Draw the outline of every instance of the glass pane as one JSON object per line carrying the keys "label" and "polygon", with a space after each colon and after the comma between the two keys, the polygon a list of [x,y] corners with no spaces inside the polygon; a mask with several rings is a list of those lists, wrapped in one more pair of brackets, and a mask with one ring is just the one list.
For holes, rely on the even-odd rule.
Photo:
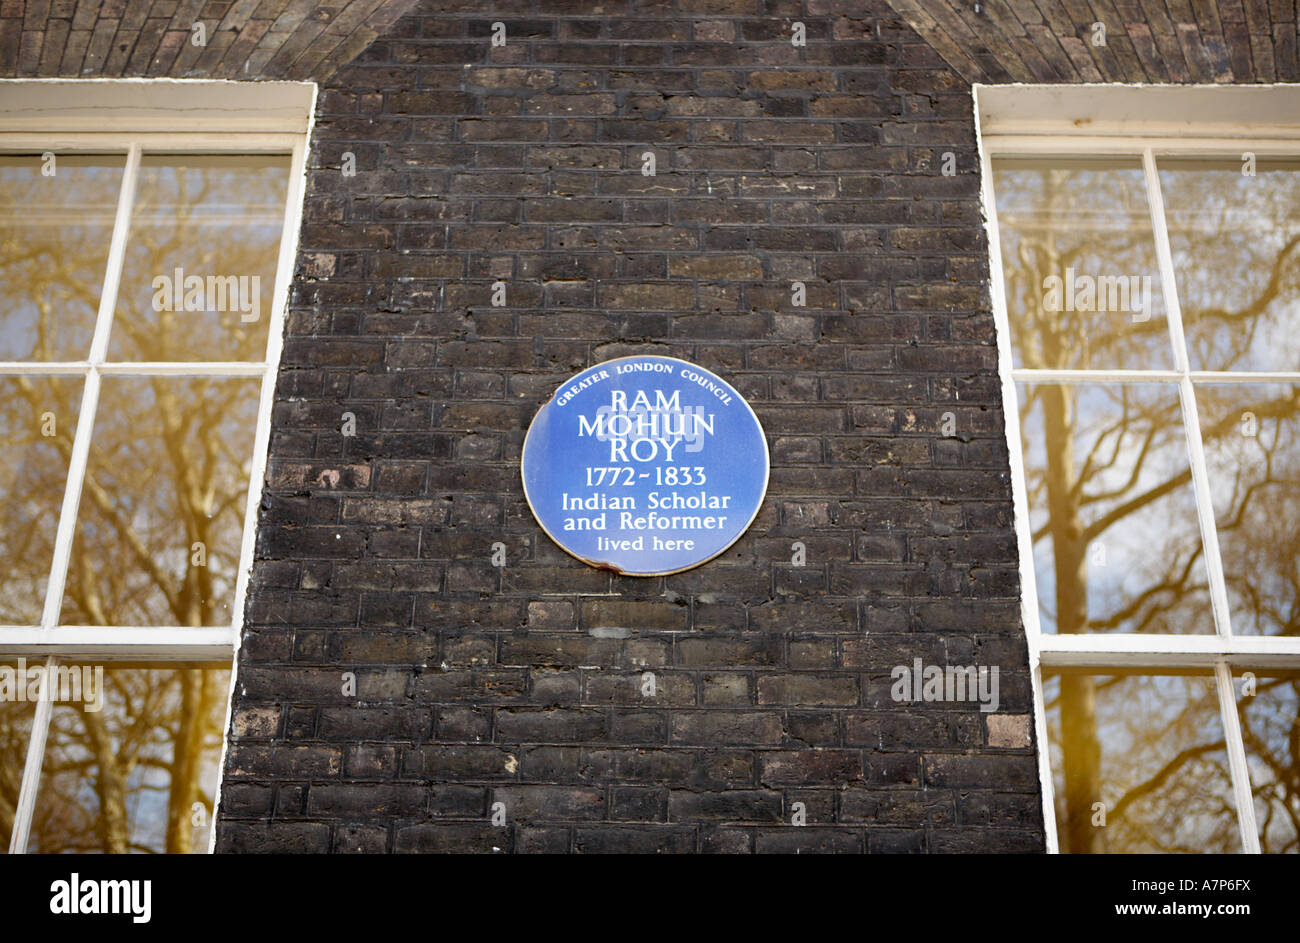
{"label": "glass pane", "polygon": [[106,377],[103,381],[67,577],[61,621],[78,625],[228,625],[240,550],[250,461],[257,414],[260,379]]}
{"label": "glass pane", "polygon": [[102,679],[102,709],[91,703],[55,703],[28,846],[31,853],[101,852],[106,853],[150,852],[185,853],[206,851],[213,806],[230,669],[205,666],[104,667],[81,664],[68,666],[93,679],[97,671]]}
{"label": "glass pane", "polygon": [[[28,746],[35,705],[32,701],[26,699],[26,666],[14,660],[0,661],[0,691],[4,692],[0,699],[0,855],[8,852]],[[21,695],[12,685],[23,684]]]}
{"label": "glass pane", "polygon": [[1210,485],[1234,633],[1246,635],[1300,635],[1300,386],[1284,384],[1197,384],[1196,391]]}
{"label": "glass pane", "polygon": [[0,155],[0,360],[85,360],[88,356],[106,268],[125,160],[124,156]]}
{"label": "glass pane", "polygon": [[0,624],[37,625],[41,620],[68,467],[78,419],[83,382],[80,377],[0,376]]}
{"label": "glass pane", "polygon": [[1295,329],[1300,310],[1300,161],[1257,159],[1253,176],[1242,171],[1249,169],[1240,156],[1211,160],[1160,159],[1159,167],[1172,255],[1189,354],[1189,363],[1192,370],[1300,371],[1300,336]]}
{"label": "glass pane", "polygon": [[1059,847],[1062,853],[1222,853],[1242,851],[1214,676],[1210,675],[1109,675],[1045,671],[1044,685],[1055,792]]}
{"label": "glass pane", "polygon": [[1246,672],[1234,671],[1234,684],[1238,697],[1238,710],[1252,786],[1257,827],[1262,851],[1266,853],[1300,853],[1300,673]]}
{"label": "glass pane", "polygon": [[1000,158],[993,161],[993,178],[1015,367],[1046,369],[1165,369],[1173,367],[1165,310],[1141,161],[1137,158],[1078,159],[1048,157],[1029,159]]}
{"label": "glass pane", "polygon": [[1191,634],[1215,632],[1177,385],[1171,384],[1017,384],[1021,408],[1021,430],[1042,630],[1049,633],[1122,632]]}
{"label": "glass pane", "polygon": [[290,157],[275,155],[156,155],[143,157],[110,345],[109,359],[140,361],[261,361],[265,358],[276,267],[283,224]]}

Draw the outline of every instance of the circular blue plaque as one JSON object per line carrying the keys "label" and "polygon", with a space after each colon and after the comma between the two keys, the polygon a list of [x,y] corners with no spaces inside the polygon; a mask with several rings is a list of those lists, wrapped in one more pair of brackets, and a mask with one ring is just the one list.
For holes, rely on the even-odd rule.
{"label": "circular blue plaque", "polygon": [[526,498],[541,527],[564,551],[593,566],[632,576],[666,575],[698,566],[723,552],[745,532],[760,510],[768,482],[769,460],[764,432],[753,410],[733,387],[706,369],[676,358],[634,355],[591,366],[562,385],[531,421],[520,461]]}

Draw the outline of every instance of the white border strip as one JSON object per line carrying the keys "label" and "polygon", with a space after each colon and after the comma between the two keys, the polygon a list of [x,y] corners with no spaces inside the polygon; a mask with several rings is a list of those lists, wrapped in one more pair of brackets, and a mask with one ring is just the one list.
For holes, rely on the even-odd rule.
{"label": "white border strip", "polygon": [[[1272,158],[1300,157],[1300,138],[1258,136],[1248,131],[1237,137],[1210,137],[1176,133],[1166,136],[1144,135],[1119,135],[1107,137],[1093,137],[1076,128],[1072,133],[1064,128],[1045,130],[992,134],[983,137],[990,151],[1007,158],[1059,155],[1070,151],[1070,156],[1084,159],[1096,156],[1125,156],[1137,159],[1144,150],[1151,149],[1158,156],[1210,156],[1239,159],[1242,152],[1241,140],[1249,140],[1251,152]],[[1079,143],[1086,139],[1086,146]]]}
{"label": "white border strip", "polygon": [[[26,759],[13,821],[9,850],[9,854],[24,854],[28,844],[35,803],[53,706],[52,700],[41,696],[37,702],[33,716]],[[51,656],[45,662],[46,671],[41,680],[41,694],[56,663],[56,659]]]}
{"label": "white border strip", "polygon": [[0,362],[0,375],[85,376],[93,371],[103,376],[206,376],[261,377],[267,370],[267,364],[258,362],[229,362],[207,361],[171,362],[130,362],[92,363],[88,361],[47,363],[38,361]]}
{"label": "white border strip", "polygon": [[1134,666],[1203,667],[1222,659],[1234,662],[1300,664],[1300,636],[1224,636],[1209,632],[1195,635],[1139,634],[1043,634],[1039,646],[1044,664],[1054,666],[1130,667]]}
{"label": "white border strip", "polygon": [[1020,566],[1021,616],[1027,644],[1033,693],[1035,735],[1046,851],[1051,855],[1059,852],[1049,744],[1041,671],[1039,608],[1033,553],[1033,540],[1027,512],[1029,507],[1021,442],[1019,409],[1001,255],[990,153],[980,140],[979,113],[979,86],[973,86],[972,93],[981,178],[980,189],[987,238],[991,296],[998,348],[998,370],[1001,386],[1004,427],[1009,457],[1013,503],[1013,516]]}
{"label": "white border strip", "polygon": [[229,657],[238,634],[232,626],[178,626],[156,627],[124,626],[65,626],[48,629],[28,626],[0,626],[4,644],[0,649],[0,659],[48,653],[74,657],[93,657],[113,661],[135,661],[143,659],[165,661],[210,661]]}
{"label": "white border strip", "polygon": [[1248,854],[1262,854],[1261,850],[1247,759],[1245,754],[1239,716],[1237,710],[1233,680],[1227,663],[1220,661],[1215,666],[1215,677],[1218,691],[1222,724],[1240,830],[1243,838],[1243,850]]}
{"label": "white border strip", "polygon": [[[1027,382],[1078,383],[1100,382],[1121,383],[1179,382],[1186,376],[1197,383],[1300,383],[1300,372],[1272,372],[1250,373],[1211,371],[1149,370],[1065,370],[1034,368],[1014,368],[1011,372],[1013,380]],[[5,366],[0,363],[0,373]]]}
{"label": "white border strip", "polygon": [[194,132],[211,136],[231,132],[275,132],[304,135],[308,130],[316,93],[314,84],[301,82],[157,78],[64,78],[16,79],[0,82],[0,133],[33,132],[49,135],[58,133],[101,132],[109,128],[117,134],[154,132],[173,135]]}
{"label": "white border strip", "polygon": [[310,138],[315,113],[316,87],[313,83],[307,132],[294,146],[277,270],[275,295],[272,310],[267,357],[268,370],[263,378],[257,430],[255,436],[239,569],[232,609],[235,633],[231,673],[221,736],[221,744],[208,845],[209,854],[215,852],[217,823],[220,810],[229,732],[233,716],[233,703],[238,684],[238,653],[242,643],[242,632],[247,593],[255,553],[257,522],[267,467],[275,386],[278,378],[287,310],[293,282],[303,212]]}

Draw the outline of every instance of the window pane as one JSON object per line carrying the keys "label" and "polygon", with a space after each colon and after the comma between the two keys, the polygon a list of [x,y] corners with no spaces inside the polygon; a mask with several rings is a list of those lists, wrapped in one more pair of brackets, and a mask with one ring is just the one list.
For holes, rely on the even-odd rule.
{"label": "window pane", "polygon": [[1160,177],[1190,364],[1192,370],[1300,371],[1300,336],[1294,328],[1300,316],[1300,161],[1257,159],[1254,177],[1243,173],[1244,163],[1240,156],[1214,160],[1160,159]]}
{"label": "window pane", "polygon": [[0,156],[0,360],[84,360],[88,356],[100,299],[125,160],[123,156],[55,155],[52,161],[39,155]]}
{"label": "window pane", "polygon": [[[55,704],[27,851],[35,853],[92,852],[113,853],[140,852],[188,853],[205,851],[212,815],[229,674],[226,666],[102,667],[103,710],[88,710],[93,703]],[[95,666],[70,665],[94,674]]]}
{"label": "window pane", "polygon": [[14,376],[0,378],[0,624],[37,625],[41,620],[68,467],[79,413],[83,379],[68,377]]}
{"label": "window pane", "polygon": [[1221,853],[1242,851],[1214,676],[1210,675],[1108,675],[1044,671],[1044,684],[1055,791],[1059,846],[1062,853]]}
{"label": "window pane", "polygon": [[1300,673],[1252,672],[1253,678],[1247,678],[1244,671],[1236,670],[1233,677],[1254,799],[1256,820],[1262,852],[1267,853],[1300,853]]}
{"label": "window pane", "polygon": [[1142,165],[1138,158],[1079,159],[1050,157],[1029,159],[1000,158],[993,161],[993,178],[1015,367],[1046,369],[1167,369],[1173,366]]}
{"label": "window pane", "polygon": [[1178,391],[1176,384],[1088,384],[1019,384],[1022,441],[1042,630],[1049,633],[1107,632],[1214,633],[1214,626]]}
{"label": "window pane", "polygon": [[110,360],[177,361],[262,361],[265,357],[280,240],[284,219],[290,157],[275,155],[155,155],[142,158],[122,281],[111,338]]}
{"label": "window pane", "polygon": [[1246,635],[1300,635],[1300,386],[1283,384],[1197,384],[1196,391],[1214,510],[1234,633]]}
{"label": "window pane", "polygon": [[260,384],[257,379],[107,377],[103,381],[66,584],[61,621],[78,625],[228,625],[239,556]]}
{"label": "window pane", "polygon": [[[8,853],[35,707],[34,702],[14,700],[0,697],[0,854]],[[14,683],[25,682],[26,672],[18,672],[19,663],[13,660],[0,661],[0,672],[13,672]]]}

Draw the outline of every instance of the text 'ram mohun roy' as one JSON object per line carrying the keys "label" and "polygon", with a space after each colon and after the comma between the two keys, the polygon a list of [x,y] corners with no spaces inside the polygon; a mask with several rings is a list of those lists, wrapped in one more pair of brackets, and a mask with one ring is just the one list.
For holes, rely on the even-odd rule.
{"label": "text 'ram mohun roy'", "polygon": [[645,391],[637,390],[629,404],[627,392],[619,390],[611,391],[609,404],[599,407],[593,419],[583,415],[578,416],[578,437],[592,436],[610,445],[610,463],[631,461],[645,463],[659,461],[672,462],[679,446],[686,453],[701,452],[706,438],[714,434],[714,414],[705,412],[704,407],[683,408],[680,403],[680,390],[666,396],[662,389],[654,389],[652,399]]}

